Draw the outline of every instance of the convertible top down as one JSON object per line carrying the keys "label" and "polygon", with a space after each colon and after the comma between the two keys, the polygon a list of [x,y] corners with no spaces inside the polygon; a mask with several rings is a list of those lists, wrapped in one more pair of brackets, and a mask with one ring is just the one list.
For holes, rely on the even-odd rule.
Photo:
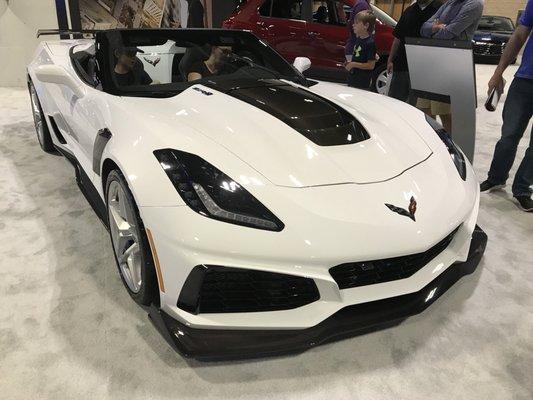
{"label": "convertible top down", "polygon": [[480,190],[471,165],[441,126],[418,110],[393,99],[335,84],[308,80],[301,74],[310,61],[299,57],[292,66],[249,31],[136,29],[96,31],[93,38],[41,42],[27,71],[38,141],[45,152],[60,151],[75,167],[77,183],[109,231],[120,275],[130,296],[148,310],[152,321],[171,345],[185,355],[206,360],[266,356],[304,350],[320,343],[396,322],[425,309],[461,277],[474,271],[485,249],[487,237],[476,225]]}

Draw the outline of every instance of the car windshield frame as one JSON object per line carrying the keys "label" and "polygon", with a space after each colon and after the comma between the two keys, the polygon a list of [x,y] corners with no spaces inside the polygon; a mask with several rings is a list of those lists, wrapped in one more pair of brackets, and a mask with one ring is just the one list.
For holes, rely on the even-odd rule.
{"label": "car windshield frame", "polygon": [[[100,69],[100,76],[103,91],[109,94],[121,96],[146,97],[170,97],[176,95],[194,85],[210,83],[215,86],[219,83],[223,86],[227,86],[228,81],[238,82],[243,81],[249,83],[255,81],[278,79],[288,80],[306,86],[310,85],[307,79],[272,48],[249,31],[244,31],[217,29],[115,29],[97,32],[95,36],[96,48],[96,56]],[[196,47],[200,48],[206,45],[244,49],[250,52],[252,56],[261,57],[261,63],[255,61],[250,58],[243,57],[235,50],[235,55],[231,57],[231,63],[236,63],[235,72],[232,72],[188,82],[182,80],[174,82],[155,83],[142,85],[119,85],[114,77],[113,71],[116,64],[116,50],[120,48],[137,48],[162,45],[170,40],[174,42],[176,46],[186,49]],[[157,53],[146,53],[147,56],[153,56]]]}

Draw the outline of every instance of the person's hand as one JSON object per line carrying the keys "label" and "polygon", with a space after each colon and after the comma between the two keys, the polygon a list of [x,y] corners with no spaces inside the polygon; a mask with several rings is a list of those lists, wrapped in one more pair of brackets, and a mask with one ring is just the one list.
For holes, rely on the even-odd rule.
{"label": "person's hand", "polygon": [[352,67],[353,69],[353,64],[352,62],[348,62],[345,64],[345,68],[347,71],[351,71]]}
{"label": "person's hand", "polygon": [[435,33],[439,31],[445,27],[446,25],[442,23],[437,19],[436,18],[433,22],[432,29],[432,33]]}
{"label": "person's hand", "polygon": [[394,66],[393,62],[388,61],[390,62],[387,63],[387,73],[389,74],[393,73]]}
{"label": "person's hand", "polygon": [[498,89],[502,87],[503,87],[503,78],[501,74],[497,72],[495,72],[491,79],[489,80],[487,93],[489,96],[491,92],[494,88]]}

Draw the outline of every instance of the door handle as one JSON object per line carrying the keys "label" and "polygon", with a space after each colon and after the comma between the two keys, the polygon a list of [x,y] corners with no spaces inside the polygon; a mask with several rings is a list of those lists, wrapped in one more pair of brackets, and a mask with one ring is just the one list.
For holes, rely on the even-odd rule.
{"label": "door handle", "polygon": [[307,32],[309,36],[315,37],[320,35],[320,33],[315,31],[309,31]]}

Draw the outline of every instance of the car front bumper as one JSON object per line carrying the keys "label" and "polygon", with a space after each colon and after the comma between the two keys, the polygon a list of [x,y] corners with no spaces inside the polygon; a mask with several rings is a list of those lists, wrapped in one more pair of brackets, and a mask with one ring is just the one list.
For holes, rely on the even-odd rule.
{"label": "car front bumper", "polygon": [[462,277],[475,271],[484,253],[488,237],[477,225],[472,235],[467,261],[454,264],[419,291],[412,293],[384,299],[345,307],[316,325],[305,329],[275,330],[209,329],[193,328],[178,321],[163,311],[153,306],[148,310],[150,319],[170,345],[184,356],[206,361],[237,359],[275,356],[301,352],[321,344],[395,325],[408,317],[422,312],[441,296]]}

